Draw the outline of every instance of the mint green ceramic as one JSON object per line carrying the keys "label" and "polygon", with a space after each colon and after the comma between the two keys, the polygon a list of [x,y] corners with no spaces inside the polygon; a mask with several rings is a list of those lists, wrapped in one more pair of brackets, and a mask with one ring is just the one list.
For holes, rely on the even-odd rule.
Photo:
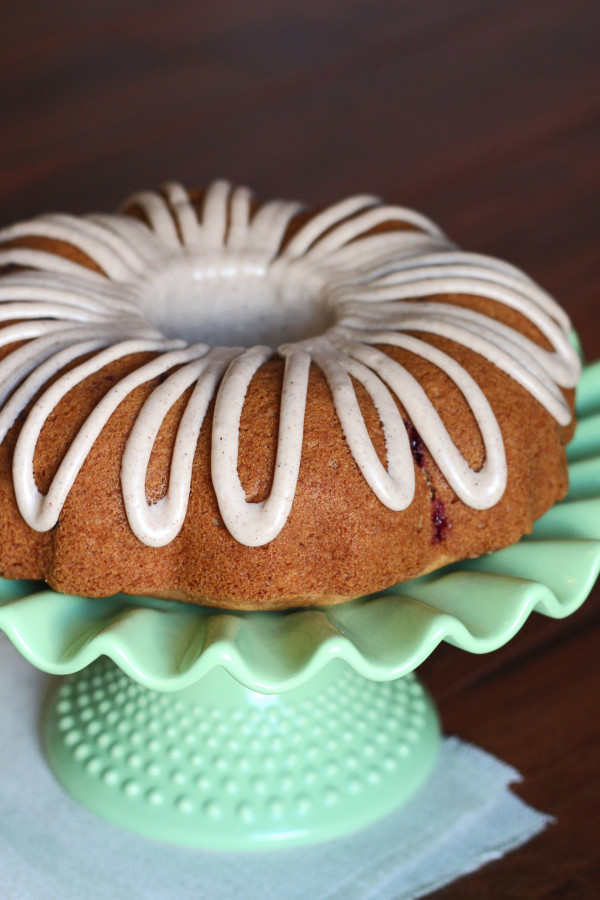
{"label": "mint green ceramic", "polygon": [[182,844],[222,850],[251,850],[304,844],[328,839],[361,827],[392,810],[419,786],[429,773],[437,752],[440,731],[432,702],[414,675],[382,684],[366,680],[337,659],[299,687],[278,695],[256,693],[247,689],[218,666],[192,686],[170,695],[148,689],[131,679],[103,657],[77,675],[64,680],[52,703],[45,728],[46,745],[53,770],[71,795],[104,818],[148,836]]}
{"label": "mint green ceramic", "polygon": [[412,672],[443,639],[469,652],[488,652],[510,640],[533,610],[559,619],[575,611],[588,595],[600,570],[600,363],[586,367],[577,396],[580,422],[569,450],[571,485],[569,495],[538,522],[532,534],[514,546],[476,560],[455,565],[372,596],[335,607],[277,613],[232,613],[124,596],[93,600],[56,594],[39,584],[0,581],[0,626],[25,657],[45,672],[73,675],[61,685],[47,716],[46,739],[49,757],[59,779],[76,798],[105,818],[150,836],[196,846],[230,849],[288,846],[329,838],[356,829],[389,811],[416,789],[433,766],[439,735],[434,707]]}

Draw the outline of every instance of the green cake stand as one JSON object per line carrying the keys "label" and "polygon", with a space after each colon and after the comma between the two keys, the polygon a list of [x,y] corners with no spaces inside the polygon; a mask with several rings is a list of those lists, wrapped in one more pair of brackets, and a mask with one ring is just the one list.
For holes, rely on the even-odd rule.
{"label": "green cake stand", "polygon": [[237,613],[124,596],[93,600],[56,594],[38,583],[0,581],[0,627],[24,656],[40,669],[63,677],[54,688],[44,718],[44,739],[52,770],[70,794],[103,818],[149,837],[191,846],[231,851],[295,846],[334,838],[364,826],[394,809],[419,787],[433,768],[439,743],[439,725],[434,703],[413,672],[442,640],[475,654],[494,650],[512,638],[533,610],[558,619],[574,612],[589,594],[600,568],[600,363],[586,367],[578,393],[579,426],[569,450],[571,492],[536,524],[534,533],[511,547],[479,559],[454,565],[381,593],[337,606],[275,613]]}

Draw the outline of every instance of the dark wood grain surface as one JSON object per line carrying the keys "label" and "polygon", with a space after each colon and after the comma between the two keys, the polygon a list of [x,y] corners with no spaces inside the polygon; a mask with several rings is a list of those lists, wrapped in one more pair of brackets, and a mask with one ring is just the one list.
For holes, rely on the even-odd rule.
{"label": "dark wood grain surface", "polygon": [[[197,186],[218,175],[251,184],[263,197],[290,196],[321,204],[364,189],[424,210],[465,247],[507,258],[523,267],[563,302],[582,336],[588,359],[600,358],[600,6],[597,0],[449,0],[202,0],[29,0],[2,4],[0,183],[0,224],[42,211],[110,209],[133,188],[155,186],[169,176]],[[595,898],[600,896],[600,853],[598,590],[579,613],[560,623],[536,615],[504,649],[480,658],[443,645],[421,669],[439,703],[446,731],[472,741],[519,768],[525,779],[517,789],[527,802],[557,817],[557,823],[523,848],[436,894],[435,898]]]}

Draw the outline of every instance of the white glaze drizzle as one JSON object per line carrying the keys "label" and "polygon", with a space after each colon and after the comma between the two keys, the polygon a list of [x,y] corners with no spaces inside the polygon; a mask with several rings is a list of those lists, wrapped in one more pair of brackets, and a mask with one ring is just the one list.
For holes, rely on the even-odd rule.
{"label": "white glaze drizzle", "polygon": [[[454,359],[415,334],[443,336],[484,356],[529,391],[562,426],[570,422],[570,409],[559,389],[575,386],[581,365],[568,340],[569,318],[550,296],[514,266],[488,257],[459,251],[430,220],[411,210],[385,205],[370,195],[351,197],[312,216],[281,249],[287,227],[302,207],[277,200],[252,211],[249,189],[217,181],[206,191],[200,216],[183,186],[169,182],[160,193],[141,192],[128,199],[122,211],[140,208],[145,221],[123,215],[47,215],[0,230],[0,265],[21,267],[0,277],[0,322],[18,322],[0,328],[0,347],[23,341],[0,362],[0,442],[36,394],[37,399],[25,418],[14,451],[13,477],[18,509],[31,527],[42,532],[54,527],[70,490],[92,446],[118,405],[136,388],[162,376],[141,407],[125,447],[120,475],[128,523],[140,541],[162,547],[174,539],[185,523],[196,443],[210,402],[216,396],[212,434],[211,474],[223,522],[237,541],[255,547],[273,540],[285,525],[293,503],[301,461],[305,408],[311,362],[322,370],[330,389],[337,415],[356,464],[379,500],[393,510],[407,509],[415,494],[415,472],[408,435],[396,402],[400,401],[449,484],[464,503],[478,510],[494,506],[505,491],[507,472],[503,438],[488,400],[471,376]],[[172,314],[175,334],[186,326],[170,310],[172,297],[189,289],[189,279],[240,278],[259,278],[272,294],[273,313],[280,314],[289,286],[300,286],[334,321],[322,335],[277,346],[219,347],[168,337],[157,325],[156,283],[166,271],[168,290],[161,315]],[[285,359],[275,468],[270,495],[265,501],[248,503],[237,470],[241,415],[252,376],[275,354]],[[36,487],[33,464],[38,438],[49,415],[73,387],[119,358],[141,353],[155,354],[114,385],[92,411],[70,445],[45,496]],[[413,375],[376,345],[395,345],[441,368],[462,393],[477,422],[486,450],[481,470],[472,470],[452,441],[437,410]],[[146,500],[146,479],[151,453],[166,415],[191,388],[175,439],[166,495],[153,504]],[[473,295],[502,303],[527,317],[548,340],[553,350],[544,349],[515,330],[479,312],[439,299],[449,294]],[[378,412],[385,438],[387,468],[380,462],[360,411],[352,379],[363,385]],[[77,248],[98,266],[100,273],[50,251],[8,244],[31,236],[61,241]],[[289,307],[289,322],[301,330],[306,314],[300,299]],[[377,225],[400,222],[409,228],[370,233]]]}

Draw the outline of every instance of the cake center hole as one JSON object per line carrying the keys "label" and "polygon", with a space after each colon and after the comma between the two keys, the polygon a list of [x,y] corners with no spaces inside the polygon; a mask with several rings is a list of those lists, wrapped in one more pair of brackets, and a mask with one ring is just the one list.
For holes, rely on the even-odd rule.
{"label": "cake center hole", "polygon": [[144,313],[151,324],[169,338],[184,339],[187,343],[204,342],[212,346],[235,346],[250,347],[257,344],[265,344],[275,348],[280,344],[313,337],[325,331],[333,322],[333,315],[324,302],[317,282],[304,273],[280,269],[274,276],[271,269],[250,262],[221,257],[213,261],[192,258],[174,261],[149,277],[144,292]]}

